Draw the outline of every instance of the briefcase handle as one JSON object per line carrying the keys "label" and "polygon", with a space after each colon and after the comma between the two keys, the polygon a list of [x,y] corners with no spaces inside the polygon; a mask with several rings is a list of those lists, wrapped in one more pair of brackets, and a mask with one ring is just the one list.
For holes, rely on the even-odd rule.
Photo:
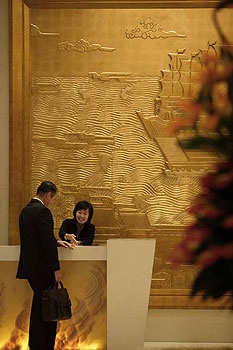
{"label": "briefcase handle", "polygon": [[62,281],[57,282],[59,281],[52,281],[50,285],[49,284],[49,289],[58,289],[60,283],[60,287],[63,288],[64,288]]}

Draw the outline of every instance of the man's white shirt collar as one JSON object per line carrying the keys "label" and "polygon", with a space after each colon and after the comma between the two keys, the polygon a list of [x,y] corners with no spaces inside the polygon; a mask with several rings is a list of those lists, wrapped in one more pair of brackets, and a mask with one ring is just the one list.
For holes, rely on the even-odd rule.
{"label": "man's white shirt collar", "polygon": [[33,197],[33,199],[35,199],[39,201],[44,205],[43,201],[37,197]]}

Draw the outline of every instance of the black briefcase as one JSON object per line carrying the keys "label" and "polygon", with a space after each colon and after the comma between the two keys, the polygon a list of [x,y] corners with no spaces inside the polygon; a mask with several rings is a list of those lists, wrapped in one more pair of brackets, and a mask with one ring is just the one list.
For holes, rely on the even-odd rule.
{"label": "black briefcase", "polygon": [[[43,320],[49,322],[54,321],[58,321],[70,319],[72,317],[71,302],[67,289],[63,286],[62,282],[61,281],[59,282],[54,282],[50,285],[49,289],[43,291],[42,302],[42,310]],[[59,287],[60,284],[60,289]]]}

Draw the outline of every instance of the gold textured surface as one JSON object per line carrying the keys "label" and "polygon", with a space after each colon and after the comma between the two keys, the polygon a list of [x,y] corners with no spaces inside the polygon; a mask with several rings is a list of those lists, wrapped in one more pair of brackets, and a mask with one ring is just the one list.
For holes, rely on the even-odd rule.
{"label": "gold textured surface", "polygon": [[[63,274],[63,284],[68,290],[72,304],[72,319],[64,321],[58,322],[55,350],[80,348],[83,349],[95,349],[106,350],[106,265],[106,261],[100,261],[92,262],[90,261],[61,261],[61,267]],[[17,262],[7,261],[1,261],[0,266],[1,273],[0,280],[0,331],[1,335],[0,342],[0,349],[4,350],[9,349],[16,349],[18,345],[23,350],[27,350],[28,336],[28,326],[29,322],[32,293],[29,284],[24,280],[15,280],[15,273],[17,266]]]}
{"label": "gold textured surface", "polygon": [[[177,147],[175,138],[166,136],[166,127],[169,121],[182,117],[182,112],[177,106],[178,98],[186,99],[192,91],[198,89],[198,84],[192,81],[202,69],[200,58],[203,51],[215,52],[218,46],[218,39],[211,20],[212,9],[192,1],[192,7],[171,5],[166,8],[155,7],[109,8],[89,8],[61,6],[54,8],[43,8],[43,2],[30,1],[20,10],[18,0],[13,5],[13,34],[20,27],[20,23],[26,24],[16,43],[13,39],[13,54],[19,51],[22,55],[12,60],[13,68],[21,67],[26,86],[21,88],[14,72],[12,83],[17,90],[13,90],[13,96],[21,100],[13,99],[11,141],[11,185],[10,244],[18,243],[17,221],[19,212],[34,193],[39,183],[46,179],[54,181],[60,190],[52,209],[54,215],[56,235],[64,217],[71,217],[74,205],[78,200],[85,199],[91,201],[94,207],[93,222],[96,226],[95,242],[104,244],[108,238],[157,238],[157,243],[151,290],[150,307],[207,307],[226,307],[212,302],[200,303],[200,297],[190,301],[188,296],[191,282],[195,273],[194,268],[185,266],[174,272],[167,264],[167,255],[171,246],[179,239],[184,226],[191,221],[185,212],[198,189],[198,177],[206,170],[211,168],[216,155],[197,152],[185,152]],[[231,17],[229,12],[224,13],[225,28],[231,28]]]}

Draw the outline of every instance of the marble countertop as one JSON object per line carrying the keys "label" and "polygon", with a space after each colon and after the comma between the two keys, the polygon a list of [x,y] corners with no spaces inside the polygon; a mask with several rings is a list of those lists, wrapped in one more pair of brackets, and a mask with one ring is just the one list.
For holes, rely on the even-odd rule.
{"label": "marble countertop", "polygon": [[[105,246],[77,246],[72,250],[68,248],[58,247],[59,259],[62,260],[107,260],[107,247]],[[0,246],[0,261],[18,261],[19,257],[20,250],[20,246],[18,245],[12,246],[14,245],[10,246]]]}

